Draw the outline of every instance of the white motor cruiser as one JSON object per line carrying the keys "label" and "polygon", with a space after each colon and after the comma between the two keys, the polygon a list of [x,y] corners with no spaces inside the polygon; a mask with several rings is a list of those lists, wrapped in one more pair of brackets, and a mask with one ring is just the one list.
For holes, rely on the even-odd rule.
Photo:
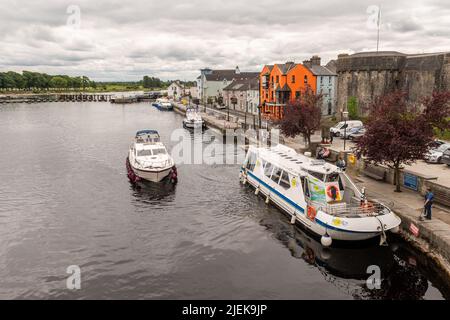
{"label": "white motor cruiser", "polygon": [[272,202],[291,217],[291,222],[300,224],[309,230],[320,236],[322,245],[327,246],[331,245],[332,240],[359,241],[381,236],[380,243],[385,243],[387,231],[398,232],[401,221],[389,208],[380,202],[366,199],[364,190],[360,191],[343,170],[322,160],[313,159],[297,153],[292,149],[281,144],[270,148],[261,148],[250,146],[240,173],[243,183],[248,183],[256,189],[255,194],[261,193],[266,199],[266,203]]}
{"label": "white motor cruiser", "polygon": [[176,170],[174,162],[172,158],[168,153],[164,145],[160,140],[160,136],[156,130],[141,130],[136,133],[135,140],[130,148],[127,164],[129,179],[135,182],[142,179],[153,182],[159,182],[170,175],[170,179],[176,180]]}
{"label": "white motor cruiser", "polygon": [[201,129],[205,128],[206,125],[200,114],[199,114],[195,108],[188,108],[186,111],[186,115],[184,119],[183,120],[183,127],[190,129]]}
{"label": "white motor cruiser", "polygon": [[152,104],[156,107],[161,110],[171,110],[173,109],[173,105],[172,104],[168,99],[163,98],[159,98]]}

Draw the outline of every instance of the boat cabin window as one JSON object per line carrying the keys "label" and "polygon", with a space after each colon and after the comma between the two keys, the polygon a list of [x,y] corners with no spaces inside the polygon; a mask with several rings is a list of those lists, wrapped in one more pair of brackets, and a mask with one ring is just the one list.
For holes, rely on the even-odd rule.
{"label": "boat cabin window", "polygon": [[321,173],[313,171],[308,171],[310,175],[320,180],[320,181],[324,181],[325,175]]}
{"label": "boat cabin window", "polygon": [[338,178],[339,184],[339,189],[342,191],[344,191],[345,188],[344,187],[343,181],[342,180],[340,176],[339,175],[339,180]]}
{"label": "boat cabin window", "polygon": [[166,150],[163,148],[156,148],[158,149],[154,149],[152,150],[153,154],[153,155],[166,154]]}
{"label": "boat cabin window", "polygon": [[276,167],[275,166],[271,177],[271,178],[274,182],[278,184],[282,171],[280,168]]}
{"label": "boat cabin window", "polygon": [[310,197],[309,186],[308,179],[306,179],[302,177],[302,186],[303,184],[304,193],[305,197],[309,198]]}
{"label": "boat cabin window", "polygon": [[270,178],[274,166],[271,163],[267,162],[265,167],[264,170],[264,174],[268,177]]}
{"label": "boat cabin window", "polygon": [[339,179],[339,173],[331,173],[326,176],[326,181],[324,182],[337,182]]}
{"label": "boat cabin window", "polygon": [[254,168],[256,163],[256,158],[257,158],[255,153],[251,152],[252,153],[249,153],[248,159],[246,167],[249,171],[253,171]]}
{"label": "boat cabin window", "polygon": [[146,149],[142,150],[138,150],[137,155],[138,156],[151,156],[152,154],[151,150],[149,149]]}
{"label": "boat cabin window", "polygon": [[287,172],[283,171],[281,177],[279,184],[282,188],[287,189],[291,188],[290,187],[289,174]]}

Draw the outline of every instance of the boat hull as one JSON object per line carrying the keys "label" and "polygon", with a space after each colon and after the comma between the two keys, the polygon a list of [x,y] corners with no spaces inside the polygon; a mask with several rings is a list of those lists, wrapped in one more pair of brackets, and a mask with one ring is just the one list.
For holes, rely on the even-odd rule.
{"label": "boat hull", "polygon": [[195,122],[185,121],[184,119],[183,124],[185,128],[194,129],[203,128],[205,127],[205,123],[203,121],[201,122]]}
{"label": "boat hull", "polygon": [[355,222],[356,219],[349,219],[333,216],[319,210],[313,220],[309,219],[306,213],[306,208],[300,206],[281,194],[281,193],[250,172],[244,170],[245,179],[251,186],[258,189],[260,194],[267,198],[280,209],[291,218],[295,215],[295,223],[300,225],[310,231],[319,236],[327,234],[334,240],[351,241],[362,241],[381,236],[383,232],[380,224],[384,224],[384,232],[397,227],[400,223],[400,219],[393,214],[378,217],[360,218]]}
{"label": "boat hull", "polygon": [[173,167],[166,168],[162,170],[144,170],[138,169],[132,166],[131,164],[131,168],[135,175],[141,179],[153,182],[160,182],[166,178],[170,173]]}

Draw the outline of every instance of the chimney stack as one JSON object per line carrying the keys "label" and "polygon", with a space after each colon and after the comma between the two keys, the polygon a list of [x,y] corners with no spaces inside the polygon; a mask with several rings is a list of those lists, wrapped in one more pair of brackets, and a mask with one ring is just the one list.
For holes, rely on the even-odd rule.
{"label": "chimney stack", "polygon": [[321,58],[319,56],[315,55],[310,59],[312,65],[316,65],[320,66],[321,62]]}
{"label": "chimney stack", "polygon": [[235,70],[235,74],[240,74],[240,70],[238,66],[236,66]]}
{"label": "chimney stack", "polygon": [[313,65],[312,64],[310,60],[304,60],[303,63],[303,65],[309,68]]}

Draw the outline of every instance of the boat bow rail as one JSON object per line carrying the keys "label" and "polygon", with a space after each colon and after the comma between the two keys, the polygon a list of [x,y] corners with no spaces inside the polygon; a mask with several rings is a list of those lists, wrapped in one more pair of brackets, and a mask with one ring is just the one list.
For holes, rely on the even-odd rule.
{"label": "boat bow rail", "polygon": [[316,202],[309,201],[308,204],[321,211],[326,213],[330,215],[344,217],[359,217],[376,216],[385,214],[391,211],[384,205],[380,203],[367,202],[367,204],[359,205],[344,203],[331,204],[327,204]]}

